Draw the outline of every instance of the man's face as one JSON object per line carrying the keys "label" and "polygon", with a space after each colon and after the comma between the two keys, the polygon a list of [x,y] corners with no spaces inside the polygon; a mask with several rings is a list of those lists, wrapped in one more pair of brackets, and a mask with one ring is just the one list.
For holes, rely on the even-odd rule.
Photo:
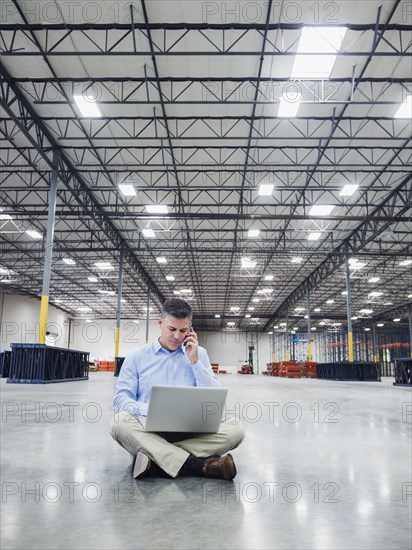
{"label": "man's face", "polygon": [[166,318],[160,317],[158,321],[161,331],[160,338],[159,340],[162,347],[171,352],[176,351],[182,344],[187,334],[190,330],[190,318],[179,319],[169,315]]}

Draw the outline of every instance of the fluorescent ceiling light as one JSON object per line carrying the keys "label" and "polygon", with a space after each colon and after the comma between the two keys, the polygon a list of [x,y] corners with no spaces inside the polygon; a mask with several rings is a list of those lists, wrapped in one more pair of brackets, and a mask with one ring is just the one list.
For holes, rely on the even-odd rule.
{"label": "fluorescent ceiling light", "polygon": [[345,184],[341,190],[339,194],[341,196],[350,196],[354,194],[359,187],[359,185],[357,184]]}
{"label": "fluorescent ceiling light", "polygon": [[248,311],[253,311],[256,309],[252,306],[249,306],[248,309]]}
{"label": "fluorescent ceiling light", "polygon": [[300,312],[298,311],[303,311],[306,309],[303,307],[295,307],[295,311]]}
{"label": "fluorescent ceiling light", "polygon": [[341,295],[347,295],[347,291],[345,290],[341,292]]}
{"label": "fluorescent ceiling light", "polygon": [[358,258],[350,258],[349,260],[349,264],[354,264],[360,261],[359,260]]}
{"label": "fluorescent ceiling light", "polygon": [[[341,47],[346,31],[346,27],[304,27],[298,44],[297,51],[292,70],[291,78],[314,78],[327,79],[329,78],[337,58],[337,54]],[[308,54],[313,53],[313,55],[298,55],[302,53]],[[324,55],[315,55],[315,53]]]}
{"label": "fluorescent ceiling light", "polygon": [[12,220],[12,216],[11,216],[8,214],[1,214],[2,211],[3,213],[3,208],[0,208],[0,220]]}
{"label": "fluorescent ceiling light", "polygon": [[274,325],[273,327],[274,329],[278,329],[279,327],[279,325]]}
{"label": "fluorescent ceiling light", "polygon": [[97,102],[93,98],[89,97],[85,97],[81,95],[74,95],[74,100],[82,116],[86,118],[100,118],[102,115],[99,109]]}
{"label": "fluorescent ceiling light", "polygon": [[167,205],[146,205],[146,209],[148,213],[159,214],[166,214],[168,213],[168,209]]}
{"label": "fluorescent ceiling light", "polygon": [[79,307],[78,306],[77,311],[82,312],[91,312],[92,310],[92,308],[84,306],[85,307],[81,306],[83,307]]}
{"label": "fluorescent ceiling light", "polygon": [[176,278],[172,275],[167,275],[166,278],[167,281],[174,281],[175,279]]}
{"label": "fluorescent ceiling light", "polygon": [[357,316],[353,316],[352,315],[351,320],[356,320],[359,318]]}
{"label": "fluorescent ceiling light", "polygon": [[330,205],[316,204],[318,205],[313,205],[310,210],[309,213],[310,216],[323,216],[323,215],[327,216],[331,213],[335,206],[334,205]]}
{"label": "fluorescent ceiling light", "polygon": [[219,318],[222,316],[219,314],[215,314],[215,318]]}
{"label": "fluorescent ceiling light", "polygon": [[188,294],[192,293],[192,289],[187,288],[185,289],[181,289],[181,293]]}
{"label": "fluorescent ceiling light", "polygon": [[375,283],[379,281],[380,279],[380,277],[372,277],[367,281],[370,283]]}
{"label": "fluorescent ceiling light", "polygon": [[399,322],[402,320],[399,318],[395,318],[394,320],[393,318],[393,322]]}
{"label": "fluorescent ceiling light", "polygon": [[297,331],[299,330],[299,327],[293,327],[292,330]]}
{"label": "fluorescent ceiling light", "polygon": [[400,262],[399,263],[400,266],[408,266],[412,264],[412,260],[410,259],[406,259],[408,260],[404,260]]}
{"label": "fluorescent ceiling light", "polygon": [[98,292],[102,294],[114,296],[117,294],[115,292],[110,290],[98,289]]}
{"label": "fluorescent ceiling light", "polygon": [[259,188],[258,193],[260,196],[268,196],[272,195],[274,187],[274,185],[272,184],[260,184]]}
{"label": "fluorescent ceiling light", "polygon": [[245,318],[251,318],[251,314],[245,314]]}
{"label": "fluorescent ceiling light", "polygon": [[269,330],[268,335],[272,335],[273,333],[274,332],[270,331]]}
{"label": "fluorescent ceiling light", "polygon": [[99,262],[95,262],[95,264],[94,264],[98,269],[105,270],[109,270],[114,269],[110,262],[106,262],[103,261]]}
{"label": "fluorescent ceiling light", "polygon": [[325,302],[328,304],[333,304],[334,303],[334,299],[329,299]]}
{"label": "fluorescent ceiling light", "polygon": [[92,320],[88,319],[86,319],[85,322],[88,323],[92,323]]}
{"label": "fluorescent ceiling light", "polygon": [[239,311],[240,309],[240,307],[238,306],[233,306],[229,309],[232,311]]}
{"label": "fluorescent ceiling light", "polygon": [[410,294],[406,297],[408,298],[412,298],[412,294]]}
{"label": "fluorescent ceiling light", "polygon": [[321,232],[312,232],[307,236],[308,241],[314,241],[319,240],[321,236]]}
{"label": "fluorescent ceiling light", "polygon": [[291,262],[292,263],[297,264],[302,262],[303,258],[302,257],[294,256],[296,257],[292,257]]}
{"label": "fluorescent ceiling light", "polygon": [[366,262],[361,262],[357,261],[357,262],[350,264],[349,267],[350,270],[355,270],[364,268],[367,265]]}
{"label": "fluorescent ceiling light", "polygon": [[284,93],[280,101],[278,113],[278,118],[290,118],[296,116],[300,105],[302,95],[300,91],[295,90]]}
{"label": "fluorescent ceiling light", "polygon": [[173,293],[175,295],[180,295],[181,293],[182,292],[178,290],[174,290]]}
{"label": "fluorescent ceiling light", "polygon": [[258,229],[249,229],[248,231],[248,235],[246,235],[250,238],[251,237],[258,237],[260,233],[260,230]]}
{"label": "fluorescent ceiling light", "polygon": [[167,258],[165,257],[157,257],[156,259],[157,263],[162,264],[167,264]]}
{"label": "fluorescent ceiling light", "polygon": [[93,276],[89,276],[88,279],[91,282],[98,282],[98,278],[97,278]]}
{"label": "fluorescent ceiling light", "polygon": [[248,257],[242,257],[241,262],[241,268],[248,268],[252,269],[256,267],[257,263],[258,262],[251,259]]}
{"label": "fluorescent ceiling light", "polygon": [[35,230],[26,230],[26,233],[32,238],[38,240],[43,238],[42,234]]}
{"label": "fluorescent ceiling light", "polygon": [[263,293],[270,294],[274,292],[274,289],[270,288],[263,288],[262,291]]}
{"label": "fluorescent ceiling light", "polygon": [[385,302],[384,304],[385,306],[392,305],[393,305],[393,302]]}
{"label": "fluorescent ceiling light", "polygon": [[412,118],[412,95],[407,95],[406,100],[406,101],[402,103],[397,111],[394,116],[394,118],[403,118],[405,119]]}
{"label": "fluorescent ceiling light", "polygon": [[155,237],[155,233],[152,229],[146,228],[148,229],[142,229],[142,233],[145,238],[153,238]]}
{"label": "fluorescent ceiling light", "polygon": [[231,321],[227,322],[227,326],[235,326],[235,322],[229,322]]}
{"label": "fluorescent ceiling light", "polygon": [[369,331],[372,329],[368,328],[364,328],[364,331]]}
{"label": "fluorescent ceiling light", "polygon": [[69,258],[63,258],[63,262],[68,265],[72,265],[70,266],[76,265],[76,263],[73,259]]}
{"label": "fluorescent ceiling light", "polygon": [[362,313],[369,314],[373,313],[373,310],[369,309],[361,309],[360,312]]}
{"label": "fluorescent ceiling light", "polygon": [[319,322],[320,327],[321,326],[323,326],[327,323],[323,321]]}
{"label": "fluorescent ceiling light", "polygon": [[383,295],[383,292],[374,291],[367,294],[369,295],[367,296],[378,297]]}
{"label": "fluorescent ceiling light", "polygon": [[281,321],[280,326],[285,326],[288,324],[286,322],[282,322]]}
{"label": "fluorescent ceiling light", "polygon": [[54,299],[53,301],[56,303],[62,303],[62,300],[60,299]]}
{"label": "fluorescent ceiling light", "polygon": [[383,327],[384,325],[384,323],[379,323],[378,322],[377,327]]}
{"label": "fluorescent ceiling light", "polygon": [[321,308],[316,308],[315,307],[314,312],[320,312],[321,310]]}
{"label": "fluorescent ceiling light", "polygon": [[139,320],[133,320],[134,325],[135,324],[139,324]]}
{"label": "fluorescent ceiling light", "polygon": [[311,331],[315,331],[318,329],[315,327],[311,327]]}
{"label": "fluorescent ceiling light", "polygon": [[264,279],[266,281],[272,281],[274,277],[273,275],[266,275]]}
{"label": "fluorescent ceiling light", "polygon": [[131,184],[122,183],[122,184],[117,185],[124,196],[134,196],[136,195],[136,191],[133,185]]}
{"label": "fluorescent ceiling light", "polygon": [[254,303],[258,303],[260,301],[259,298],[253,298],[252,301]]}

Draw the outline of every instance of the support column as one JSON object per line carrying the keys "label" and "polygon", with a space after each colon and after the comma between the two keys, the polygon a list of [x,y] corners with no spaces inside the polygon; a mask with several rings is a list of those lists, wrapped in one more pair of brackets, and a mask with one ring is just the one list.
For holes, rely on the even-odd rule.
{"label": "support column", "polygon": [[410,356],[412,359],[412,308],[409,308],[408,311],[409,329],[410,351]]}
{"label": "support column", "polygon": [[122,249],[120,252],[120,258],[118,279],[117,298],[116,320],[115,337],[115,358],[119,357],[119,351],[120,331],[121,309],[122,289],[123,273],[124,253]]}
{"label": "support column", "polygon": [[59,158],[59,152],[55,149],[53,152],[53,166],[51,176],[49,195],[48,218],[47,233],[46,237],[44,267],[42,292],[40,312],[40,322],[38,343],[45,344],[46,338],[46,330],[48,313],[49,295],[52,258],[54,234],[55,215],[56,205],[57,185]]}
{"label": "support column", "polygon": [[377,356],[376,334],[376,328],[375,321],[373,321],[372,326],[372,337],[373,355],[373,362],[375,363],[378,361]]}
{"label": "support column", "polygon": [[286,361],[289,361],[290,359],[290,348],[291,342],[289,330],[289,318],[288,311],[287,309],[286,316],[286,340],[287,344],[286,351]]}
{"label": "support column", "polygon": [[346,278],[346,289],[347,293],[346,297],[347,301],[347,315],[348,337],[348,354],[349,362],[353,362],[354,358],[353,340],[352,319],[352,307],[351,288],[350,281],[349,258],[349,248],[346,242],[345,266]]}
{"label": "support column", "polygon": [[307,324],[308,340],[307,359],[308,361],[312,361],[311,339],[311,302],[310,297],[311,299],[310,290],[308,286],[307,293]]}
{"label": "support column", "polygon": [[150,311],[149,313],[150,302],[151,286],[149,282],[148,286],[147,299],[147,304],[146,323],[146,343],[148,343],[149,339],[149,321]]}

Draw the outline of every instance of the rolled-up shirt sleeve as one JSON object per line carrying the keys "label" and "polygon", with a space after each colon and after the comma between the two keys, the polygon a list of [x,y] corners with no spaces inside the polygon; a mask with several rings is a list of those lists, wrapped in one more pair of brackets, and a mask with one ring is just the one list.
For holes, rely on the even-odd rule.
{"label": "rolled-up shirt sleeve", "polygon": [[199,348],[199,359],[196,363],[192,364],[192,368],[196,381],[196,386],[203,387],[220,387],[221,385],[213,371],[207,352],[204,348]]}
{"label": "rolled-up shirt sleeve", "polygon": [[139,376],[137,366],[133,361],[126,357],[121,369],[116,387],[116,391],[113,403],[115,413],[124,412],[128,412],[136,416],[147,416],[148,405],[146,403],[135,400],[138,394],[139,384]]}

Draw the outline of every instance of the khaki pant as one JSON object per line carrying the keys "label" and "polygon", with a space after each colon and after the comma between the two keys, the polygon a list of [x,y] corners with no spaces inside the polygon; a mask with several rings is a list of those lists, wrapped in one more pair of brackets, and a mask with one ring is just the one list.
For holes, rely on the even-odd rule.
{"label": "khaki pant", "polygon": [[213,434],[174,434],[146,432],[138,418],[127,412],[122,412],[115,415],[111,423],[111,434],[114,440],[130,453],[135,456],[141,450],[163,470],[172,477],[176,477],[179,471],[190,454],[199,457],[207,457],[215,454],[222,455],[240,445],[244,438],[244,431],[241,422],[233,418],[222,421],[219,431]]}

